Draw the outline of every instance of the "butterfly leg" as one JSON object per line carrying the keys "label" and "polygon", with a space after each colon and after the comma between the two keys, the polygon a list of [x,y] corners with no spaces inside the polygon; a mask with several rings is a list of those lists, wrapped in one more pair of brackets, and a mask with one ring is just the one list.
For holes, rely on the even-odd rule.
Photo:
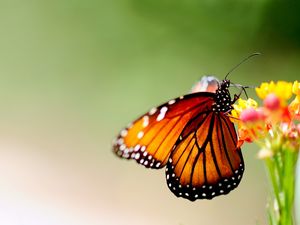
{"label": "butterfly leg", "polygon": [[234,104],[240,97],[243,92],[244,92],[248,100],[248,96],[246,90],[244,86],[241,86],[242,90],[241,89],[239,94],[235,94],[233,100],[232,99],[231,104]]}
{"label": "butterfly leg", "polygon": [[239,99],[242,92],[242,91],[237,95],[238,94],[234,94],[234,97],[232,101],[231,100],[231,104],[233,104]]}

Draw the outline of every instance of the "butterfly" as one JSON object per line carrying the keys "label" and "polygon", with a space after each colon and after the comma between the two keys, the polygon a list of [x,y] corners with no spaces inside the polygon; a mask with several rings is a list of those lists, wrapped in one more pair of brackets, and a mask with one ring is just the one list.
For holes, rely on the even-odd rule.
{"label": "butterfly", "polygon": [[238,186],[243,175],[244,169],[244,163],[242,154],[240,149],[237,145],[237,136],[234,125],[230,119],[230,113],[233,108],[233,104],[240,96],[235,94],[232,100],[229,90],[230,84],[230,80],[226,79],[219,81],[213,77],[204,77],[199,84],[194,87],[191,93],[171,100],[157,107],[153,108],[148,112],[137,119],[122,130],[113,143],[113,150],[116,155],[122,158],[134,160],[147,168],[158,169],[165,167],[166,181],[169,188],[177,197],[181,197],[193,201],[197,199],[211,199],[217,196],[227,194]]}

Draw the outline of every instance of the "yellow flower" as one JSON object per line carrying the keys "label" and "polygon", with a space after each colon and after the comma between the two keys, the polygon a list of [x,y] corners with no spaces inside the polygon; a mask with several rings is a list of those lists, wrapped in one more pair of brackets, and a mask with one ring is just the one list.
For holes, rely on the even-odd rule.
{"label": "yellow flower", "polygon": [[282,81],[278,81],[276,85],[275,93],[279,98],[283,100],[287,100],[291,98],[292,96],[292,83],[290,82]]}
{"label": "yellow flower", "polygon": [[293,94],[294,94],[300,97],[300,82],[298,81],[294,81],[292,88],[292,90]]}
{"label": "yellow flower", "polygon": [[267,98],[265,97],[271,93],[272,93],[279,97],[282,103],[285,104],[285,101],[292,97],[292,90],[293,84],[289,82],[283,81],[279,81],[276,83],[275,83],[272,81],[268,83],[265,82],[260,85],[260,87],[256,88],[256,92],[259,98],[263,99]]}
{"label": "yellow flower", "polygon": [[258,105],[256,101],[250,98],[249,98],[246,100],[239,98],[237,104],[235,104],[233,105],[234,109],[231,112],[232,117],[237,119],[238,118],[240,117],[240,113],[244,110],[248,108],[252,108],[256,109]]}
{"label": "yellow flower", "polygon": [[300,82],[296,81],[293,84],[292,88],[292,92],[296,95],[295,99],[290,103],[289,108],[290,111],[295,118],[296,119],[300,120]]}
{"label": "yellow flower", "polygon": [[256,88],[255,89],[257,94],[259,98],[264,99],[269,93],[273,93],[275,89],[275,85],[273,81],[272,81],[269,83],[265,82],[261,83],[260,87]]}

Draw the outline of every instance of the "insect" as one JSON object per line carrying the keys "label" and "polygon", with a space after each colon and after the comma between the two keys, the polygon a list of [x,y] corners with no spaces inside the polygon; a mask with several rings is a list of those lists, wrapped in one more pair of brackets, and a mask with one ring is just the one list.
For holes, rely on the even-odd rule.
{"label": "insect", "polygon": [[[127,159],[132,159],[147,168],[158,169],[165,167],[166,181],[169,188],[177,197],[182,197],[192,201],[199,199],[211,199],[217,196],[227,194],[238,186],[243,175],[244,169],[244,163],[241,151],[237,146],[237,135],[233,124],[229,118],[234,103],[240,96],[235,94],[232,100],[229,92],[230,80],[226,79],[226,75],[225,79],[220,82],[215,79],[210,81],[206,77],[203,82],[208,84],[204,92],[196,92],[173,99],[157,107],[153,108],[147,113],[143,115],[123,129],[113,143],[113,150],[119,157]],[[217,81],[217,86],[213,89],[211,84],[215,84]]]}

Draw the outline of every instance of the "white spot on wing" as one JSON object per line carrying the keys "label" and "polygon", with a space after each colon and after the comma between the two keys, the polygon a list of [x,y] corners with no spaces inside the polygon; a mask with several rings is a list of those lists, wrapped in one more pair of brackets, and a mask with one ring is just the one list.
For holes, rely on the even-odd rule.
{"label": "white spot on wing", "polygon": [[173,100],[171,100],[167,103],[170,105],[174,104],[175,102],[174,98]]}
{"label": "white spot on wing", "polygon": [[156,120],[159,121],[160,121],[164,118],[164,114],[159,114]]}
{"label": "white spot on wing", "polygon": [[122,144],[119,149],[122,151],[125,150],[126,147],[125,144]]}
{"label": "white spot on wing", "polygon": [[139,160],[140,155],[138,152],[135,156],[136,161],[138,158]]}
{"label": "white spot on wing", "polygon": [[143,131],[140,131],[137,135],[138,138],[141,139],[143,137],[144,133]]}
{"label": "white spot on wing", "polygon": [[143,119],[143,127],[147,127],[149,123],[149,117],[148,116],[144,116]]}
{"label": "white spot on wing", "polygon": [[149,115],[153,115],[157,110],[157,108],[153,108],[149,111]]}
{"label": "white spot on wing", "polygon": [[119,138],[117,141],[117,144],[122,145],[124,142],[123,138]]}
{"label": "white spot on wing", "polygon": [[166,111],[167,113],[168,108],[165,106],[161,108],[160,113],[157,117],[157,119],[155,120],[160,121],[165,117],[165,115]]}
{"label": "white spot on wing", "polygon": [[138,144],[134,147],[134,151],[138,151],[140,147],[140,145]]}
{"label": "white spot on wing", "polygon": [[121,131],[120,134],[122,137],[125,137],[128,133],[129,132],[125,129]]}

